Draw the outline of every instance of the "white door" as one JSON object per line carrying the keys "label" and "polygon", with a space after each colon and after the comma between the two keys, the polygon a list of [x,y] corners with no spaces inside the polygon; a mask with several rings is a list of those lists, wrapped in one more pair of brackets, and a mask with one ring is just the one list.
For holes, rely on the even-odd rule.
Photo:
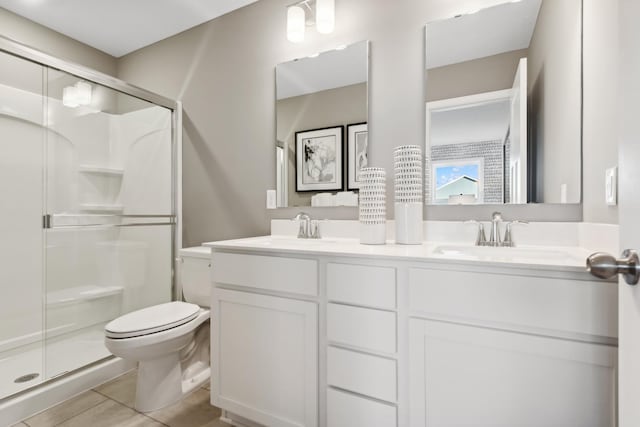
{"label": "white door", "polygon": [[[640,2],[636,0],[621,0],[619,13],[620,19],[620,41],[621,45],[620,58],[620,135],[619,140],[620,202],[619,206],[620,240],[622,248],[640,249],[640,191],[637,186],[640,181],[640,134],[637,129],[640,118],[640,27],[636,21],[640,16]],[[627,285],[621,278],[619,293],[619,418],[621,427],[640,426],[640,285],[633,286]]]}
{"label": "white door", "polygon": [[269,427],[316,427],[318,422],[318,376],[317,371],[318,331],[317,308],[316,303],[214,288],[212,311],[216,317],[212,331],[212,404],[240,416]]}
{"label": "white door", "polygon": [[527,58],[522,58],[519,63],[514,80],[510,101],[511,106],[510,131],[511,152],[509,169],[511,174],[510,181],[512,183],[510,203],[527,203],[527,83]]}

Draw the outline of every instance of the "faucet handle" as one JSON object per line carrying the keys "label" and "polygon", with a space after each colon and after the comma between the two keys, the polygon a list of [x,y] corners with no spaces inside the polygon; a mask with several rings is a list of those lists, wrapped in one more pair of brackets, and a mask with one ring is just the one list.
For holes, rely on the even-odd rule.
{"label": "faucet handle", "polygon": [[319,239],[321,238],[320,231],[320,222],[322,221],[316,220],[312,220],[310,224],[310,235],[309,237],[313,239]]}
{"label": "faucet handle", "polygon": [[309,226],[310,219],[309,215],[304,212],[299,212],[291,221],[298,221],[299,225],[299,229],[297,237],[304,239],[310,237]]}
{"label": "faucet handle", "polygon": [[513,225],[527,225],[530,223],[527,221],[515,220],[506,223],[506,228],[505,232],[504,241],[502,242],[502,246],[509,247],[514,247],[515,245],[514,240],[513,242],[511,227]]}
{"label": "faucet handle", "polygon": [[468,221],[464,221],[464,223],[469,224],[477,224],[478,228],[478,233],[476,239],[475,245],[478,246],[486,246],[487,242],[484,224],[481,222],[474,220],[466,220]]}

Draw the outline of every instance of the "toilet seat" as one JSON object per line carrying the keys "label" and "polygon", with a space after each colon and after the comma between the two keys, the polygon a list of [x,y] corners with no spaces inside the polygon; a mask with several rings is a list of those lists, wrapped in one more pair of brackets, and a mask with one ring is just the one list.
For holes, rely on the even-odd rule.
{"label": "toilet seat", "polygon": [[121,339],[138,337],[157,333],[171,329],[189,323],[195,319],[201,311],[199,305],[178,301],[175,301],[150,307],[149,307],[126,314],[112,321],[105,326],[105,334],[107,338],[116,339]]}

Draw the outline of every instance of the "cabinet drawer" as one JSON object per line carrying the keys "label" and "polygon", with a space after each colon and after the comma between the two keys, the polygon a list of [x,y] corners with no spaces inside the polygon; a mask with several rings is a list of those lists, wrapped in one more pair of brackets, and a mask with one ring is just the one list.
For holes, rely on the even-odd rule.
{"label": "cabinet drawer", "polygon": [[618,288],[616,283],[484,273],[450,271],[412,268],[409,272],[409,298],[411,311],[423,313],[427,315],[450,316],[458,319],[468,319],[535,328],[610,337],[617,337],[617,298]]}
{"label": "cabinet drawer", "polygon": [[391,309],[396,309],[396,268],[329,263],[327,267],[327,294],[328,300],[332,301]]}
{"label": "cabinet drawer", "polygon": [[396,313],[329,303],[327,307],[327,335],[329,341],[381,352],[396,353]]}
{"label": "cabinet drawer", "polygon": [[357,396],[337,390],[329,388],[327,392],[327,427],[352,427],[356,426],[379,427],[395,427],[397,424],[396,407]]}
{"label": "cabinet drawer", "polygon": [[306,259],[223,253],[214,251],[212,255],[213,266],[212,275],[213,282],[230,285],[243,286],[268,290],[313,296],[318,296],[318,268],[316,260]]}
{"label": "cabinet drawer", "polygon": [[397,380],[396,373],[396,362],[393,360],[337,348],[329,346],[327,354],[327,384],[340,388],[390,402],[395,402],[397,394],[396,389]]}

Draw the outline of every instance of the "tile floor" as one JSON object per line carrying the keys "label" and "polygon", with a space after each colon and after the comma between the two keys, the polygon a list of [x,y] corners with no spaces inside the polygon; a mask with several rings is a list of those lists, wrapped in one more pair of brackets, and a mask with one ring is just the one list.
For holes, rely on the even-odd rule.
{"label": "tile floor", "polygon": [[230,427],[225,423],[219,421],[220,409],[209,404],[210,394],[208,385],[192,393],[182,401],[164,409],[144,414],[134,410],[136,372],[132,371],[96,388],[86,392],[19,423],[14,427],[51,427],[55,426],[68,427],[217,427]]}

